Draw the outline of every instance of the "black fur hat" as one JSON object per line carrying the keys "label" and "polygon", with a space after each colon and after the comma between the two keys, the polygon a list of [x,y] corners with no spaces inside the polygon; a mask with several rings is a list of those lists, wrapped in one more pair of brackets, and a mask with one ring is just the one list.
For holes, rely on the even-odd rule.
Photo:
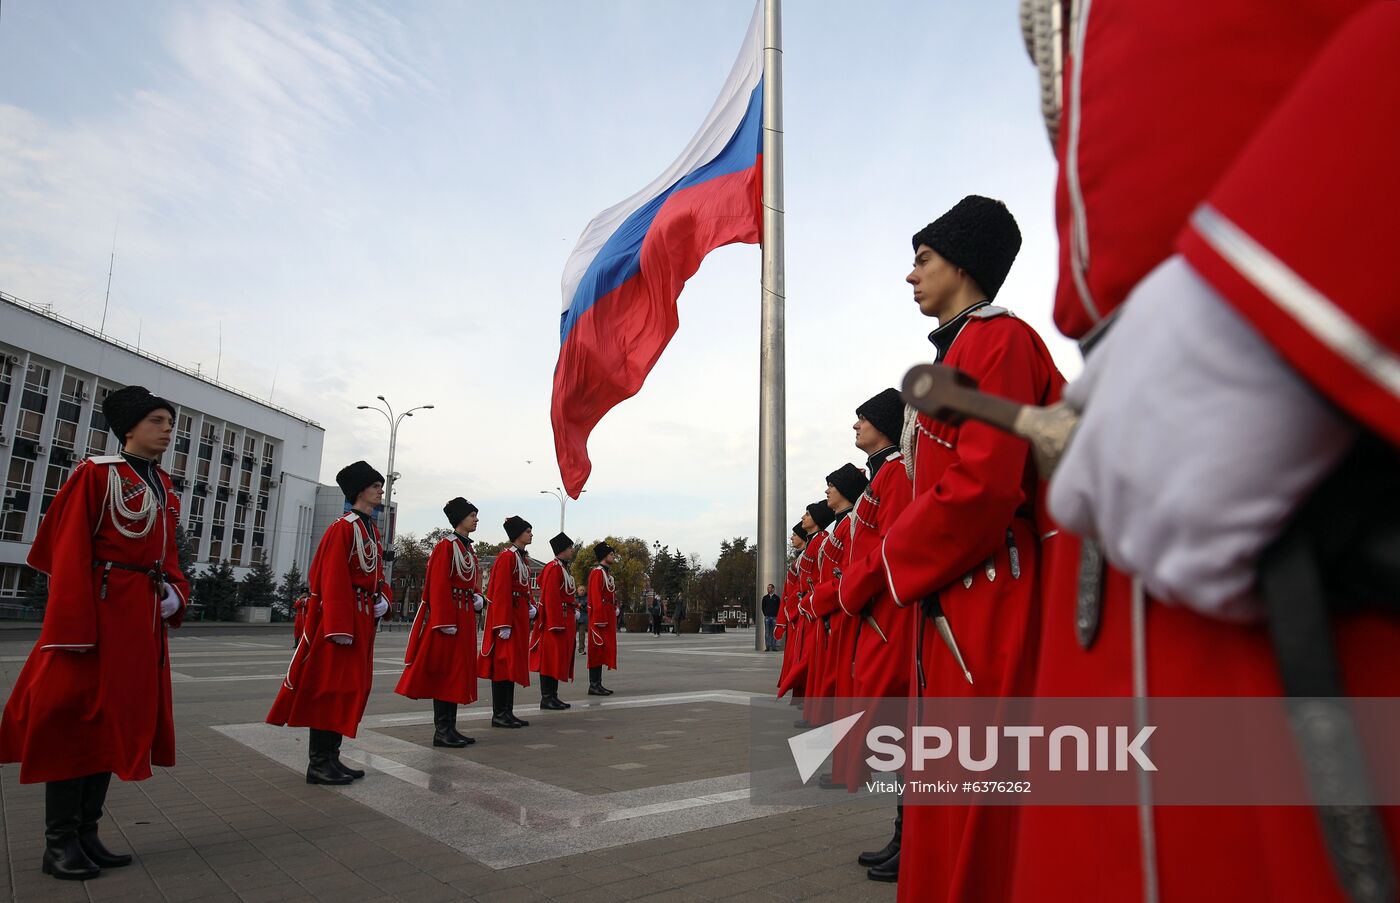
{"label": "black fur hat", "polygon": [[868,480],[864,473],[853,464],[847,463],[826,477],[828,484],[832,486],[849,502],[854,503],[864,491],[868,485]]}
{"label": "black fur hat", "polygon": [[125,441],[126,435],[152,411],[161,408],[168,410],[173,419],[176,415],[174,405],[167,400],[153,394],[143,386],[132,385],[110,392],[102,402],[102,413],[110,429],[116,436],[120,443]]}
{"label": "black fur hat", "polygon": [[449,523],[454,529],[467,517],[473,513],[478,512],[478,508],[463,497],[458,497],[447,502],[443,509]]}
{"label": "black fur hat", "polygon": [[800,521],[792,527],[792,534],[796,536],[805,542],[810,538]]}
{"label": "black fur hat", "polygon": [[599,541],[593,548],[595,558],[598,563],[602,563],[605,558],[616,551],[610,544],[605,541]]}
{"label": "black fur hat", "polygon": [[806,506],[806,511],[812,518],[819,530],[824,530],[835,520],[835,514],[825,499]]}
{"label": "black fur hat", "polygon": [[575,544],[566,534],[561,532],[550,540],[550,543],[553,553],[556,557]]}
{"label": "black fur hat", "polygon": [[348,501],[353,504],[361,492],[375,483],[384,483],[384,476],[366,462],[362,460],[348,465],[337,473],[336,481]]}
{"label": "black fur hat", "polygon": [[504,522],[503,526],[509,541],[512,543],[527,530],[532,529],[532,525],[519,516],[511,516]]}
{"label": "black fur hat", "polygon": [[897,389],[887,388],[864,403],[856,409],[856,415],[866,420],[892,443],[899,443],[903,429],[905,405]]}
{"label": "black fur hat", "polygon": [[990,299],[995,297],[1006,278],[1022,243],[1021,233],[1012,214],[1003,202],[977,195],[969,195],[944,214],[914,235],[912,241],[915,252],[922,245],[926,245],[954,265],[966,270]]}

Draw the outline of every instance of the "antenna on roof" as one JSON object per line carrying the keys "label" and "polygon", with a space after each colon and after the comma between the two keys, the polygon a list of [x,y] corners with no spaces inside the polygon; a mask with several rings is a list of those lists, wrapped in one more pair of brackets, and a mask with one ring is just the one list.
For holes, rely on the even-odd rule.
{"label": "antenna on roof", "polygon": [[102,318],[99,330],[99,337],[105,333],[105,323],[107,316],[115,254],[115,245],[117,230],[115,225],[111,254],[109,258],[109,272],[107,282],[106,292],[104,298],[104,305]]}

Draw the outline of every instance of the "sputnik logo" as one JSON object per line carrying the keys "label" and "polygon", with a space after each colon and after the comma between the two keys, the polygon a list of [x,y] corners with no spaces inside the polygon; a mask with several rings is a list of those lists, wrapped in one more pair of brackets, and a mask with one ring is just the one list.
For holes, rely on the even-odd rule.
{"label": "sputnik logo", "polygon": [[818,770],[865,713],[862,711],[802,733],[787,739],[803,784],[805,785]]}

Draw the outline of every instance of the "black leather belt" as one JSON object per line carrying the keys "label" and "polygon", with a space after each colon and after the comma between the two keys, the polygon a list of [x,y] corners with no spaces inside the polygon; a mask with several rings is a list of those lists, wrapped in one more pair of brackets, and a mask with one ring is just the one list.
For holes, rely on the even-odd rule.
{"label": "black leather belt", "polygon": [[158,561],[149,567],[107,560],[94,559],[92,567],[103,571],[102,582],[98,598],[106,599],[108,578],[110,571],[114,569],[143,574],[148,577],[157,588],[162,588],[169,579],[169,574],[160,570]]}

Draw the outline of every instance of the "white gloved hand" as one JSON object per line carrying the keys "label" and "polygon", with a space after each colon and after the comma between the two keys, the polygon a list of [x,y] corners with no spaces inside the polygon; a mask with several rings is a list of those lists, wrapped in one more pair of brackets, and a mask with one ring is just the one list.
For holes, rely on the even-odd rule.
{"label": "white gloved hand", "polygon": [[476,612],[479,612],[483,610],[485,603],[485,598],[480,593],[476,593],[474,598],[473,607]]}
{"label": "white gloved hand", "polygon": [[511,627],[499,628],[499,635],[502,640],[509,640],[512,632]]}
{"label": "white gloved hand", "polygon": [[447,635],[456,635],[459,629],[455,626],[448,626],[440,628],[441,632]]}
{"label": "white gloved hand", "polygon": [[338,645],[347,646],[352,644],[353,639],[350,635],[337,634],[329,636],[329,639],[334,643]]}
{"label": "white gloved hand", "polygon": [[1261,610],[1253,594],[1257,556],[1280,532],[1305,496],[1340,460],[1354,441],[1356,429],[1323,399],[1178,255],[1163,263],[1134,290],[1112,328],[1089,357],[1083,376],[1068,387],[1066,398],[1084,414],[1050,485],[1049,502],[1053,517],[1073,532],[1099,540],[1112,564],[1141,578],[1147,591],[1157,599],[1178,601],[1206,615],[1236,621],[1256,618]]}
{"label": "white gloved hand", "polygon": [[529,619],[533,621],[536,617],[538,612],[538,608],[534,605],[529,605]]}
{"label": "white gloved hand", "polygon": [[376,600],[373,611],[373,614],[376,619],[381,618],[388,612],[389,604],[383,595],[380,594],[376,596]]}
{"label": "white gloved hand", "polygon": [[160,601],[160,614],[162,619],[166,619],[174,615],[181,609],[182,603],[178,593],[171,585],[165,583],[163,596]]}

